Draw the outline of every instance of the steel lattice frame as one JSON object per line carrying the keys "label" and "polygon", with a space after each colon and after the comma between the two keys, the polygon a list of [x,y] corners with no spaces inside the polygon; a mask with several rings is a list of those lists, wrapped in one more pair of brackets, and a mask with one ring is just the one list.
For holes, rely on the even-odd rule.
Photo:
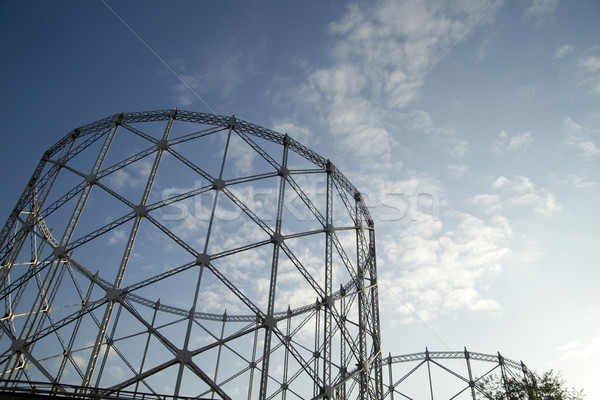
{"label": "steel lattice frame", "polygon": [[[291,138],[233,117],[175,110],[121,113],[77,128],[47,150],[0,234],[0,305],[0,374],[5,390],[36,387],[35,382],[45,382],[53,392],[99,398],[121,393],[220,398],[339,398],[382,399],[383,391],[374,223],[358,191],[333,164]],[[161,218],[170,210],[194,199],[208,199],[212,202],[202,220],[182,219],[176,223]],[[168,167],[201,182],[197,187],[166,196],[165,189],[178,177],[161,174]],[[236,187],[248,192],[271,183],[275,200],[245,202]],[[325,190],[321,200],[305,182],[317,176]],[[290,200],[310,218],[294,220],[287,207]],[[220,206],[237,212],[234,223],[219,217]],[[290,294],[295,286],[304,297],[290,305]],[[262,167],[244,172],[243,163]],[[207,160],[218,168],[209,171],[202,163]]]}
{"label": "steel lattice frame", "polygon": [[512,398],[510,391],[510,386],[505,383],[510,379],[515,379],[518,383],[527,377],[527,369],[523,362],[517,362],[503,357],[500,353],[493,355],[468,351],[465,347],[464,351],[450,351],[442,352],[425,350],[425,352],[395,356],[390,355],[383,360],[384,369],[387,373],[383,398],[391,400],[398,399],[467,399],[471,400],[484,399],[493,399],[485,389],[483,383],[493,377],[497,378],[505,388],[508,398]]}

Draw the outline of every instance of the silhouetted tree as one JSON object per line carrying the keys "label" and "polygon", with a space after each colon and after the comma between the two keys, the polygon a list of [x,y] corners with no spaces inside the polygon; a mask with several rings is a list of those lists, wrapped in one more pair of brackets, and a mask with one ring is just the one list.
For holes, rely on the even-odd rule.
{"label": "silhouetted tree", "polygon": [[579,391],[565,387],[565,382],[561,379],[560,374],[556,374],[551,370],[541,375],[528,371],[524,376],[519,378],[512,376],[507,376],[504,381],[501,376],[493,376],[483,382],[481,388],[485,394],[485,398],[495,400],[582,400],[584,397],[582,390]]}

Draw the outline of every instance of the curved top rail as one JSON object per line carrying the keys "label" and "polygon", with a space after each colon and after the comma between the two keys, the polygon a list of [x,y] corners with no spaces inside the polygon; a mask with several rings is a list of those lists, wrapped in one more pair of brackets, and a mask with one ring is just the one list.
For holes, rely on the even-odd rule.
{"label": "curved top rail", "polygon": [[425,352],[400,355],[384,357],[382,361],[383,365],[408,362],[439,359],[467,359],[490,362],[496,363],[507,366],[514,369],[518,369],[523,370],[525,366],[522,361],[518,362],[504,357],[499,353],[496,355],[473,352],[469,352],[465,347],[465,351],[429,351],[427,348]]}

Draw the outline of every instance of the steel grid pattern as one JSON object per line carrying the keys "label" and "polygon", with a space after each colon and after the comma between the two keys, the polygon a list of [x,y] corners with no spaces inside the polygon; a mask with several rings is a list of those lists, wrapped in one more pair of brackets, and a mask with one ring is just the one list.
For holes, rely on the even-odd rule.
{"label": "steel grid pattern", "polygon": [[[287,136],[233,117],[171,109],[117,114],[74,129],[45,152],[0,234],[0,303],[4,309],[0,321],[0,367],[4,390],[23,390],[50,385],[53,393],[86,397],[99,398],[125,392],[152,398],[192,396],[198,398],[313,398],[378,399],[383,396],[374,224],[359,192],[331,162]],[[164,218],[166,209],[209,197],[212,204],[188,231]],[[179,177],[166,174],[170,167],[204,182],[198,187],[165,196],[164,189]],[[267,206],[240,197],[242,193],[274,183],[275,201]],[[229,229],[218,211],[225,205],[239,212],[236,222]],[[324,201],[307,184],[309,176],[321,179],[325,186]],[[290,197],[308,218],[295,220],[289,208]],[[293,287],[309,302],[288,304]],[[253,159],[244,169],[236,166],[247,154]],[[169,265],[158,265],[163,251]]]}

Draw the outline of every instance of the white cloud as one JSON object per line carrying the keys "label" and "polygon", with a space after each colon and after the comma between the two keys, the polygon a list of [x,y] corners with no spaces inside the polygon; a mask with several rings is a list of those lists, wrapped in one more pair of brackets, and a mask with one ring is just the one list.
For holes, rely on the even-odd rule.
{"label": "white cloud", "polygon": [[531,132],[524,132],[520,134],[513,136],[509,136],[505,131],[501,131],[498,136],[498,139],[492,144],[492,148],[497,154],[501,154],[505,151],[510,152],[525,151],[529,145],[533,140],[531,136]]}
{"label": "white cloud", "polygon": [[235,140],[231,140],[228,151],[228,161],[229,163],[233,162],[233,169],[234,173],[238,176],[243,176],[247,171],[251,171],[253,167],[253,162],[255,154],[243,140],[239,139]]}
{"label": "white cloud", "polygon": [[437,126],[433,121],[429,113],[422,110],[414,110],[408,116],[409,120],[408,123],[410,128],[419,132],[425,133],[433,144],[445,148],[447,154],[456,159],[462,159],[469,149],[469,143],[468,141],[457,136],[456,133],[452,127],[444,126]]}
{"label": "white cloud", "polygon": [[584,342],[577,340],[558,347],[554,350],[559,354],[560,362],[572,359],[584,360],[597,353],[600,352],[600,334]]}
{"label": "white cloud", "polygon": [[569,185],[576,189],[585,189],[590,188],[596,186],[596,182],[590,181],[588,176],[582,175],[568,174],[561,182]]}
{"label": "white cloud", "polygon": [[489,52],[490,46],[491,41],[490,38],[484,38],[477,46],[475,51],[472,57],[475,61],[475,62],[479,63],[483,61]]}
{"label": "white cloud", "polygon": [[451,164],[447,166],[447,168],[451,176],[455,178],[460,178],[470,171],[467,165],[453,165]]}
{"label": "white cloud", "polygon": [[[491,1],[449,3],[441,1],[429,1],[411,0],[399,2],[386,0],[372,5],[354,3],[348,7],[343,17],[329,26],[334,39],[331,52],[331,63],[309,73],[305,82],[285,95],[292,97],[297,104],[299,99],[314,108],[338,138],[341,151],[353,150],[361,156],[380,159],[387,156],[397,144],[382,118],[389,121],[399,116],[395,109],[404,107],[416,98],[426,73],[451,46],[455,45],[492,5]],[[439,140],[451,157],[462,158],[468,149],[468,142],[453,133]],[[272,98],[281,102],[279,94],[275,93]]]}
{"label": "white cloud", "polygon": [[594,46],[584,52],[585,56],[578,58],[575,64],[577,69],[576,71],[580,79],[579,84],[580,85],[588,88],[588,92],[593,95],[600,96],[600,47]]}
{"label": "white cloud", "polygon": [[451,141],[452,143],[448,149],[447,148],[447,153],[451,156],[458,159],[462,159],[467,152],[469,147],[469,143],[467,140],[461,139],[455,139]]}
{"label": "white cloud", "polygon": [[511,179],[504,176],[500,176],[491,185],[496,194],[482,194],[471,197],[470,202],[481,207],[488,213],[494,213],[502,209],[510,209],[529,208],[538,214],[543,215],[551,215],[561,210],[562,206],[556,199],[554,194],[543,188],[537,188],[526,176],[516,176]]}
{"label": "white cloud", "polygon": [[553,58],[556,59],[560,59],[564,57],[573,51],[573,46],[569,44],[566,44],[561,46],[556,50]]}
{"label": "white cloud", "polygon": [[502,209],[501,200],[500,195],[490,194],[480,194],[476,195],[469,199],[469,202],[484,209],[489,213],[494,213]]}
{"label": "white cloud", "polygon": [[525,19],[534,21],[536,27],[553,21],[554,15],[559,2],[559,0],[528,0],[529,5],[524,11],[523,15]]}
{"label": "white cloud", "polygon": [[203,55],[197,59],[198,61],[190,63],[181,59],[171,60],[171,64],[175,65],[179,77],[186,83],[180,82],[171,87],[174,100],[181,106],[190,106],[197,100],[197,96],[216,91],[223,98],[230,98],[249,76],[256,75],[260,69],[265,53],[265,39],[260,40],[250,48],[243,43],[244,38],[234,34],[228,36],[227,40],[216,40],[214,46],[207,51],[210,57]]}
{"label": "white cloud", "polygon": [[110,245],[114,245],[120,243],[124,244],[125,243],[127,239],[127,235],[125,231],[121,229],[116,229],[111,231],[108,238],[108,244]]}
{"label": "white cloud", "polygon": [[[421,319],[426,320],[431,319],[442,313],[454,312],[458,310],[485,311],[495,311],[501,308],[497,301],[485,296],[485,288],[490,280],[496,277],[502,270],[501,264],[508,251],[508,245],[512,232],[507,220],[502,217],[495,216],[486,221],[464,213],[456,213],[453,217],[456,223],[455,227],[444,232],[439,231],[434,235],[424,235],[414,231],[404,232],[394,238],[389,237],[384,240],[381,261],[382,282],[390,289],[381,292],[382,304],[387,304],[395,309],[389,311],[406,317],[405,321],[412,321],[410,309],[414,310]],[[408,307],[398,303],[394,296],[399,297]]]}
{"label": "white cloud", "polygon": [[578,66],[584,71],[590,73],[595,73],[599,71],[600,71],[600,57],[590,56],[586,56],[588,57],[583,58],[578,61]]}
{"label": "white cloud", "polygon": [[139,188],[145,185],[152,167],[152,162],[148,159],[144,159],[134,163],[127,167],[116,171],[103,179],[103,183],[108,182],[109,187],[118,190],[126,188]]}
{"label": "white cloud", "polygon": [[577,150],[578,155],[587,159],[591,159],[599,155],[600,151],[593,140],[593,136],[596,132],[575,123],[571,118],[567,118],[563,123],[563,128],[566,134],[564,144]]}

